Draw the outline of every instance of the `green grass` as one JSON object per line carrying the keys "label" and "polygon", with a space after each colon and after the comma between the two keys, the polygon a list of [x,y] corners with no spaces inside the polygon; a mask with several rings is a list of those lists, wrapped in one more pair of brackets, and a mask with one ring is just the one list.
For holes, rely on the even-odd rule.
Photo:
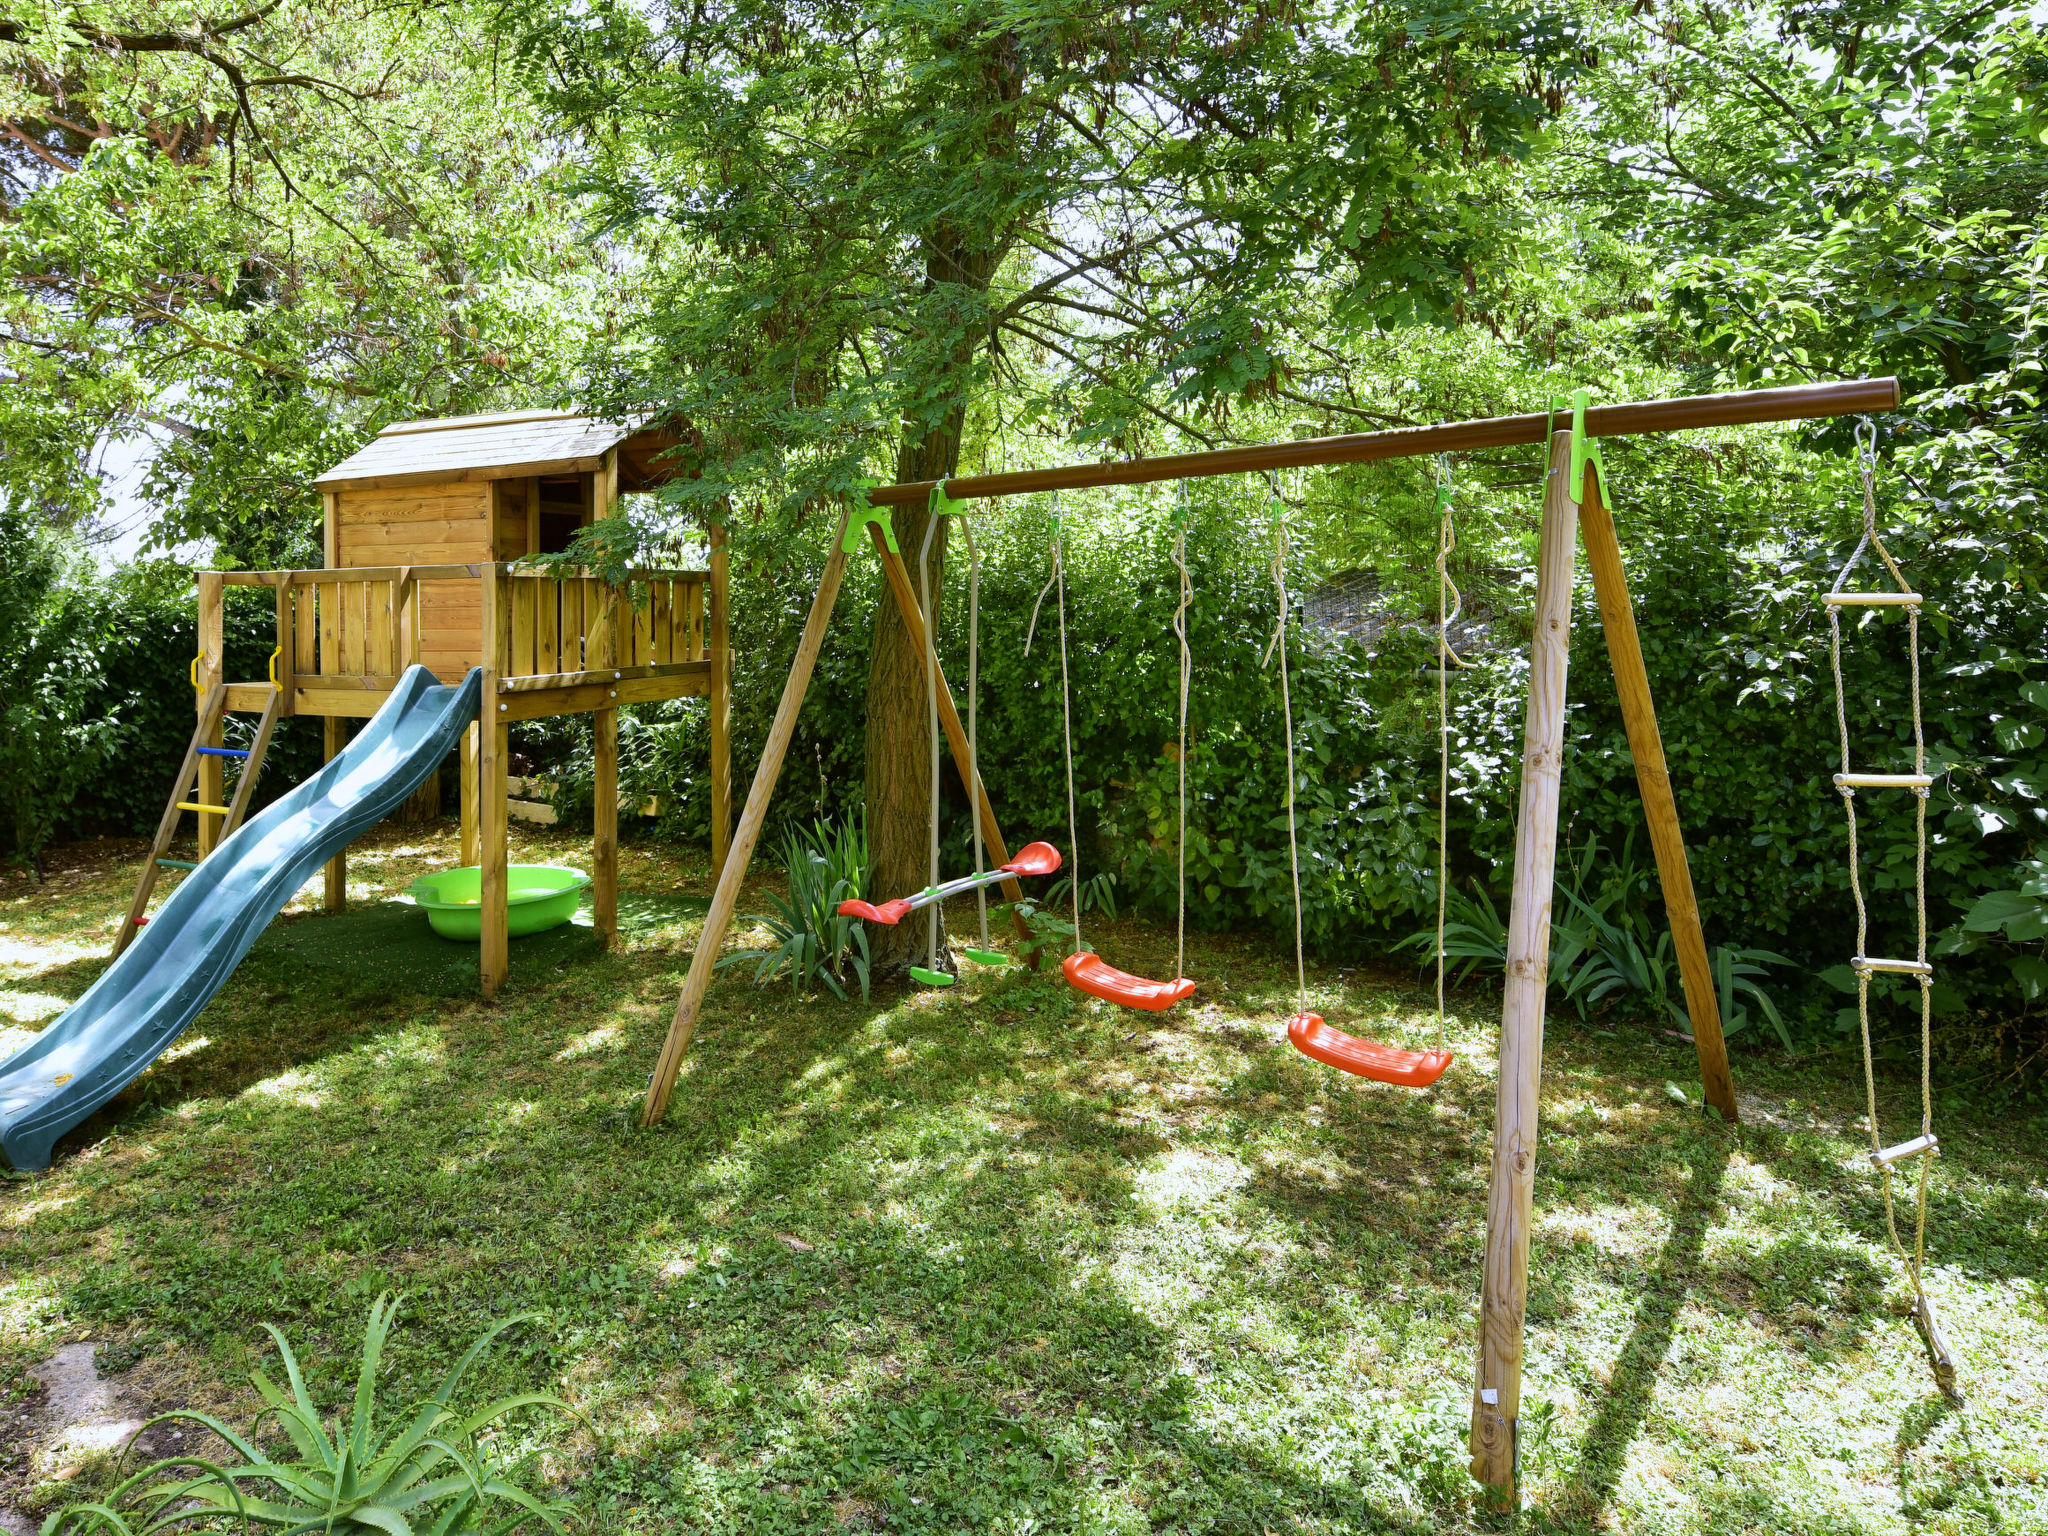
{"label": "green grass", "polygon": [[[392,1402],[431,1381],[492,1318],[534,1307],[547,1317],[494,1351],[477,1391],[551,1390],[580,1412],[552,1429],[546,1469],[590,1531],[1405,1532],[1487,1529],[1463,1470],[1493,1090],[1494,998],[1471,992],[1450,1025],[1461,1058],[1435,1091],[1417,1094],[1344,1079],[1286,1048],[1287,974],[1272,946],[1232,937],[1193,944],[1200,1003],[1170,1017],[1124,1014],[1028,973],[976,971],[953,990],[800,1005],[729,972],[713,989],[666,1126],[643,1134],[633,1116],[684,972],[704,860],[627,846],[627,945],[605,956],[576,933],[515,944],[514,985],[492,1007],[413,967],[379,973],[388,915],[293,916],[278,924],[181,1044],[33,1180],[0,1185],[0,1405],[55,1344],[89,1333],[139,1397],[249,1415],[243,1376],[278,1322],[338,1403],[370,1298],[388,1286],[412,1296],[392,1347]],[[1862,1158],[1854,1063],[1737,1059],[1747,1122],[1738,1133],[1666,1096],[1665,1081],[1694,1082],[1691,1049],[1648,1027],[1602,1033],[1553,1018],[1547,1065],[1524,1413],[1525,1531],[2048,1531],[2048,1127],[2004,1111],[1947,1105],[1930,1243],[1968,1405],[1952,1410],[1933,1389]],[[0,1003],[21,1038],[90,983],[133,874],[82,847],[47,885],[0,888]],[[1422,1044],[1427,1004],[1406,973],[1313,975],[1313,1002],[1333,1023]],[[351,899],[366,906],[453,854],[449,834],[385,831],[353,857]],[[1089,927],[1107,959],[1147,974],[1171,969],[1172,934],[1129,920]],[[521,831],[514,859],[578,861],[573,839]],[[1893,1126],[1908,1123],[1912,1083],[1887,1085]]]}

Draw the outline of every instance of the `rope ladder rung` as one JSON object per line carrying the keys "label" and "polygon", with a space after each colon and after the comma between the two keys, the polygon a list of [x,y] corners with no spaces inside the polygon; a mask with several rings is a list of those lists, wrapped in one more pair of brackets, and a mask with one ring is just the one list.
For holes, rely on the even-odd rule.
{"label": "rope ladder rung", "polygon": [[1864,956],[1859,955],[1852,958],[1851,965],[1853,970],[1860,972],[1889,973],[1932,977],[1935,968],[1929,962],[1914,960]]}
{"label": "rope ladder rung", "polygon": [[1855,773],[1835,773],[1833,783],[1839,789],[1876,788],[1927,789],[1934,783],[1933,776],[1923,773],[1903,774]]}
{"label": "rope ladder rung", "polygon": [[1831,592],[1824,595],[1823,601],[1830,606],[1914,607],[1925,601],[1921,594],[1909,592]]}

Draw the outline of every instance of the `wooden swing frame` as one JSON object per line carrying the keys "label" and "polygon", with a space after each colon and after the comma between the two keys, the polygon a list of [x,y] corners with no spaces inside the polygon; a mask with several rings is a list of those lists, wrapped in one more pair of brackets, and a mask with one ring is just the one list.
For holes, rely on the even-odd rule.
{"label": "wooden swing frame", "polygon": [[[1739,1116],[1713,980],[1614,523],[1592,463],[1573,496],[1571,430],[1555,430],[1555,414],[1533,414],[1125,461],[884,486],[869,492],[870,507],[924,504],[938,484],[953,501],[1361,462],[1546,442],[1550,444],[1541,529],[1499,1054],[1500,1061],[1471,1434],[1471,1475],[1502,1498],[1513,1497],[1538,1123],[1550,918],[1554,889],[1576,540],[1582,535],[1677,955],[1707,1102],[1732,1124]],[[848,514],[843,514],[643,1106],[643,1128],[663,1119],[736,906],[843,578]],[[1592,407],[1585,412],[1585,434],[1592,438],[1891,411],[1901,400],[1895,377]],[[872,520],[866,525],[913,646],[931,658],[943,726],[997,865],[1009,860],[984,788],[973,768],[952,696],[925,637],[925,619],[899,556]]]}

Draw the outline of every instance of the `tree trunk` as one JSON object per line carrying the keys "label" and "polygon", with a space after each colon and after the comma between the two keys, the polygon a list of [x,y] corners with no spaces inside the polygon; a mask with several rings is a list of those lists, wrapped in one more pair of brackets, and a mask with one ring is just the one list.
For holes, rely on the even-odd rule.
{"label": "tree trunk", "polygon": [[[884,587],[875,612],[866,726],[866,816],[877,889],[885,899],[923,889],[929,879],[930,745],[926,683],[922,656],[911,640],[899,611]],[[901,445],[897,469],[898,482],[942,478],[956,469],[965,408],[955,408],[937,430]],[[921,913],[894,927],[869,925],[877,972],[896,970],[923,960],[927,926]],[[898,507],[892,520],[913,585],[918,582],[918,559],[929,519],[925,507]],[[943,526],[934,534],[930,560],[931,604],[935,614],[941,610],[947,531]]]}

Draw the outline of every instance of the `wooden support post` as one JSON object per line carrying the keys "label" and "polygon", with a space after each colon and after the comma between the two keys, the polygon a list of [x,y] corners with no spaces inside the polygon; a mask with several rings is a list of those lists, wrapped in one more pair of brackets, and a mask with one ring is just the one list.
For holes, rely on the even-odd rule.
{"label": "wooden support post", "polygon": [[1600,498],[1598,478],[1589,464],[1584,474],[1580,522],[1629,743],[1679,964],[1706,1098],[1730,1124],[1739,1118],[1717,997],[1622,560],[1612,515]]}
{"label": "wooden support post", "polygon": [[710,544],[706,649],[710,667],[708,694],[710,742],[710,830],[712,874],[714,883],[722,869],[730,846],[732,772],[730,726],[731,658],[729,636],[729,557],[725,527],[715,523],[710,526]]}
{"label": "wooden support post", "polygon": [[[872,523],[867,526],[903,619],[910,645],[931,660],[941,724],[964,784],[971,778],[971,798],[981,826],[984,843],[994,865],[1000,867],[1011,859],[978,771],[969,752],[965,732],[934,650],[926,644],[924,618],[900,555],[889,550],[879,527]],[[1036,958],[1037,944],[1026,920],[1013,907],[1011,916],[1014,928],[1027,953]],[[1021,885],[1013,878],[1002,881],[1000,887],[1006,900],[1013,903],[1022,900]]]}
{"label": "wooden support post", "polygon": [[508,882],[507,731],[498,686],[509,646],[510,607],[503,566],[495,560],[482,566],[482,681],[479,740],[479,802],[481,885],[480,912],[481,922],[480,965],[482,993],[486,999],[495,999],[509,971]]}
{"label": "wooden support post", "polygon": [[616,943],[618,890],[618,710],[614,707],[594,711],[594,744],[595,786],[592,888],[594,925],[599,942],[608,949]]}
{"label": "wooden support post", "polygon": [[[205,701],[214,687],[224,682],[223,580],[219,572],[201,572],[198,576],[198,653],[196,702],[204,718]],[[223,805],[224,759],[209,756],[198,759],[197,804]],[[198,857],[202,860],[213,850],[221,834],[222,817],[213,814],[197,813]],[[217,748],[224,744],[221,715],[216,715],[203,745]]]}
{"label": "wooden support post", "polygon": [[[346,907],[347,885],[346,873],[347,854],[344,848],[335,854],[325,865],[324,909],[329,913],[341,913]],[[346,745],[347,720],[338,716],[323,717],[323,762],[329,762],[339,755]]]}
{"label": "wooden support post", "polygon": [[460,743],[459,768],[460,843],[459,856],[461,867],[477,867],[480,863],[479,779],[480,763],[480,725],[473,724],[465,730]]}
{"label": "wooden support post", "polygon": [[1548,954],[1565,719],[1576,518],[1569,487],[1571,433],[1553,435],[1540,536],[1530,678],[1507,949],[1495,1130],[1483,1271],[1480,1334],[1470,1447],[1472,1476],[1506,1500],[1515,1495],[1517,1429],[1538,1122]]}
{"label": "wooden support post", "polygon": [[834,533],[832,546],[755,775],[692,956],[684,987],[644,1100],[640,1124],[649,1128],[661,1120],[690,1042],[699,1011],[713,977],[716,959],[736,908],[744,875],[762,827],[842,582],[846,560],[842,547],[848,521],[843,514]]}
{"label": "wooden support post", "polygon": [[274,663],[276,685],[282,697],[279,709],[281,717],[294,714],[296,637],[294,631],[294,597],[287,572],[280,572],[277,578],[275,589],[275,642],[277,653]]}

